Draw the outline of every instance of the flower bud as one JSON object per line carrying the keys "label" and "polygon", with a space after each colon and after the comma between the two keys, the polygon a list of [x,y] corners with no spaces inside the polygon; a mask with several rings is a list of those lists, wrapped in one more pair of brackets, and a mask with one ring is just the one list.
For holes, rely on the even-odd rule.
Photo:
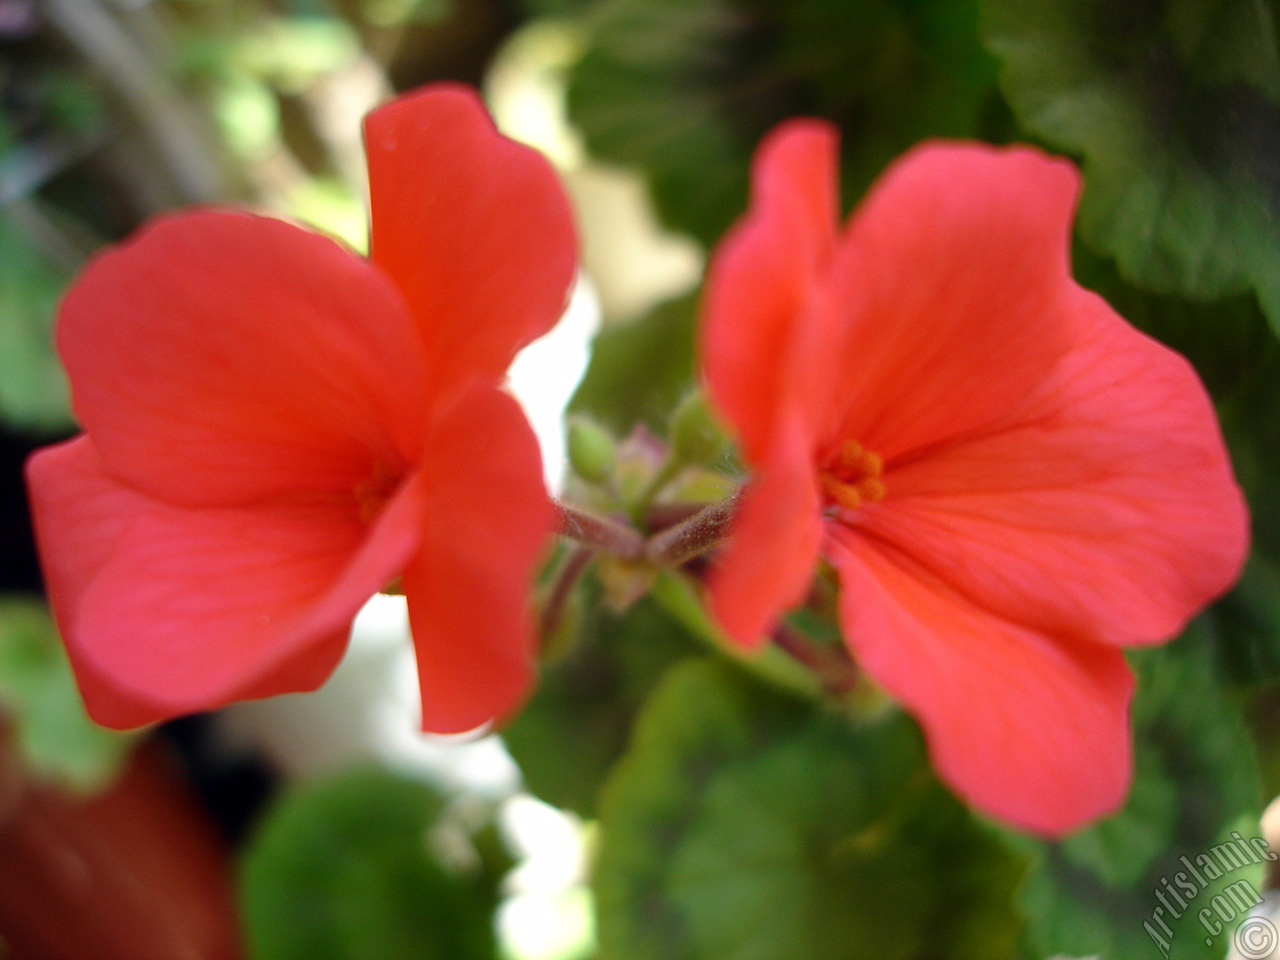
{"label": "flower bud", "polygon": [[574,472],[590,483],[603,483],[611,477],[616,463],[615,441],[606,430],[594,421],[583,418],[573,418],[568,422],[567,443],[568,457]]}
{"label": "flower bud", "polygon": [[714,462],[728,451],[731,441],[718,419],[709,406],[701,391],[694,391],[684,398],[672,416],[670,435],[671,449],[674,456],[680,463],[690,465],[702,465]]}

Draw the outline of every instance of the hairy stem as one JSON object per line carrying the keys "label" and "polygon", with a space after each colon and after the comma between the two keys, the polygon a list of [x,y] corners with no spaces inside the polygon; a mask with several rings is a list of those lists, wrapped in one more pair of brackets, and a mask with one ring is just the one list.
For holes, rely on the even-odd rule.
{"label": "hairy stem", "polygon": [[620,558],[633,561],[644,559],[646,552],[646,544],[642,535],[632,528],[611,519],[586,512],[564,503],[556,502],[560,534],[587,546],[602,550]]}
{"label": "hairy stem", "polygon": [[558,628],[563,618],[566,604],[574,588],[585,572],[595,552],[592,547],[581,545],[574,549],[556,572],[554,581],[540,616],[540,637],[547,638]]}
{"label": "hairy stem", "polygon": [[673,503],[653,505],[644,516],[644,528],[655,534],[679,523],[689,519],[705,508],[706,503]]}
{"label": "hairy stem", "polygon": [[708,505],[689,518],[676,523],[657,533],[648,541],[647,556],[651,563],[661,566],[678,566],[707,552],[722,542],[727,534],[728,527],[738,504],[738,498],[734,496]]}

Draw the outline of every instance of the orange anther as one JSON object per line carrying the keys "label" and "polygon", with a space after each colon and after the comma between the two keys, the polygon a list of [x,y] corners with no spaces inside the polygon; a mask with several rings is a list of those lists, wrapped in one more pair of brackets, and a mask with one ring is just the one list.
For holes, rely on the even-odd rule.
{"label": "orange anther", "polygon": [[828,461],[828,465],[821,478],[822,489],[827,501],[850,511],[856,510],[867,502],[877,502],[885,497],[885,485],[879,478],[883,470],[883,460],[877,453],[866,450],[857,440],[847,439],[841,442],[837,454]]}
{"label": "orange anther", "polygon": [[846,470],[852,470],[858,468],[864,454],[864,449],[856,440],[846,439],[841,443],[839,458],[839,465]]}
{"label": "orange anther", "polygon": [[881,481],[873,477],[867,477],[857,483],[856,488],[863,499],[872,502],[877,502],[883,500],[885,493],[885,486]]}
{"label": "orange anther", "polygon": [[839,481],[827,474],[822,477],[822,487],[828,498],[840,506],[851,511],[858,509],[862,505],[863,497],[855,486]]}

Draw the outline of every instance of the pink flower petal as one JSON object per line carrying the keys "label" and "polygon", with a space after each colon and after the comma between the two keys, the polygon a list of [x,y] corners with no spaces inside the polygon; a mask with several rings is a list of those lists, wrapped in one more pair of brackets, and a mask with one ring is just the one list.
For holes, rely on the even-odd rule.
{"label": "pink flower petal", "polygon": [[1068,247],[1079,179],[1071,165],[1027,148],[998,149],[980,145],[933,144],[917,148],[895,162],[872,189],[855,214],[833,260],[828,295],[841,340],[819,356],[833,370],[793,373],[794,382],[811,375],[841,385],[826,397],[830,439],[852,438],[890,462],[897,456],[985,428],[1038,385],[1072,343]]}
{"label": "pink flower petal", "polygon": [[116,542],[135,517],[152,505],[152,501],[104,475],[90,440],[85,436],[37,451],[26,463],[26,472],[36,537],[49,601],[90,715],[103,725],[124,730],[151,722],[165,714],[160,706],[139,695],[124,692],[82,655],[76,615],[86,590],[106,562]]}
{"label": "pink flower petal", "polygon": [[1119,650],[1072,637],[1051,637],[999,618],[968,601],[906,557],[891,549],[840,534],[829,552],[841,578],[840,614],[845,637],[860,666],[912,712],[923,726],[935,770],[962,798],[987,814],[1043,835],[1060,836],[1121,806],[1130,778],[1129,706],[1134,680]]}
{"label": "pink flower petal", "polygon": [[328,239],[280,221],[229,211],[206,211],[155,220],[135,238],[98,256],[68,292],[58,320],[58,344],[71,381],[75,408],[109,474],[148,494],[175,505],[229,505],[301,490],[348,489],[366,475],[375,460],[400,468],[420,456],[426,371],[417,332],[395,288],[371,266]]}
{"label": "pink flower petal", "polygon": [[462,732],[511,714],[523,700],[532,681],[533,627],[529,597],[536,571],[552,531],[553,515],[545,490],[536,440],[516,400],[493,387],[475,386],[460,396],[458,402],[442,414],[427,442],[432,453],[424,477],[427,511],[422,547],[403,578],[419,669],[424,730],[440,733]]}
{"label": "pink flower petal", "polygon": [[820,272],[825,269],[834,245],[838,199],[836,191],[838,133],[829,123],[803,119],[783,124],[762,143],[753,166],[752,209],[717,248],[709,269],[701,329],[703,365],[712,401],[737,431],[748,461],[759,462],[773,441],[784,396],[803,387],[792,377],[813,334],[804,322]]}
{"label": "pink flower petal", "polygon": [[783,428],[775,449],[744,492],[731,529],[730,538],[715,559],[709,581],[712,613],[728,635],[743,646],[755,646],[764,641],[787,609],[798,604],[807,594],[818,558],[822,531],[817,484],[811,462],[810,446],[802,429],[794,424]]}
{"label": "pink flower petal", "polygon": [[892,471],[885,479],[890,499],[854,519],[858,526],[909,555],[978,606],[1033,629],[1074,634],[1119,644],[1159,642],[1177,634],[1195,613],[1226,590],[1238,576],[1248,551],[1248,517],[1208,397],[1187,361],[1129,326],[1095,295],[1081,291],[1075,297],[1081,340],[1051,377],[991,434],[957,442]]}
{"label": "pink flower petal", "polygon": [[178,509],[139,495],[103,474],[90,441],[83,439],[36,454],[29,466],[35,520],[53,603],[91,715],[106,725],[128,726],[219,706],[236,699],[313,688],[326,678],[343,651],[350,623],[362,603],[401,571],[420,541],[423,506],[421,483],[412,479],[393,496],[371,526],[360,520],[354,500],[325,499],[261,504],[251,508]]}
{"label": "pink flower petal", "polygon": [[371,192],[373,262],[396,282],[415,315],[433,367],[433,376],[442,384],[458,385],[476,374],[501,379],[518,349],[549,330],[563,312],[576,266],[576,239],[569,206],[553,170],[542,155],[499,134],[474,91],[457,85],[443,84],[400,98],[369,115],[365,128]]}

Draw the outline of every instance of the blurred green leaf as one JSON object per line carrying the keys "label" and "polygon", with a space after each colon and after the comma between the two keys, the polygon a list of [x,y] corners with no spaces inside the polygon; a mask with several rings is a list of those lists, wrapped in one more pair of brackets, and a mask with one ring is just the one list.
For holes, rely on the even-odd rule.
{"label": "blurred green leaf", "polygon": [[18,428],[42,431],[58,431],[72,424],[66,382],[53,348],[51,328],[55,309],[67,276],[48,262],[7,213],[0,209],[0,419]]}
{"label": "blurred green leaf", "polygon": [[417,23],[428,23],[442,21],[454,14],[455,6],[454,0],[361,0],[360,7],[363,19],[375,26],[385,28]]}
{"label": "blurred green leaf", "polygon": [[1280,678],[1280,566],[1259,549],[1252,554],[1236,587],[1205,616],[1206,629],[1214,646],[1225,674],[1235,685],[1256,686]]}
{"label": "blurred green leaf", "polygon": [[275,148],[279,134],[280,120],[279,105],[275,95],[267,83],[258,78],[239,73],[229,73],[219,85],[213,100],[213,114],[218,122],[223,138],[235,154],[244,159],[259,159]]}
{"label": "blurred green leaf", "polygon": [[359,39],[352,26],[343,20],[330,17],[305,17],[287,18],[265,17],[241,33],[230,53],[232,66],[246,74],[266,80],[281,91],[295,93],[305,90],[320,78],[350,65],[361,53]]}
{"label": "blurred green leaf", "polygon": [[695,650],[684,630],[651,599],[640,600],[624,616],[611,613],[600,601],[598,588],[592,582],[585,621],[566,654],[545,666],[537,691],[523,710],[503,731],[503,740],[520,766],[528,789],[550,804],[575,811],[585,818],[595,818],[598,790],[627,745],[637,712],[668,667]]}
{"label": "blurred green leaf", "polygon": [[844,131],[843,168],[847,198],[857,197],[890,159],[923,137],[989,134],[991,106],[996,105],[994,64],[978,43],[976,0],[622,0],[601,0],[579,12],[590,31],[590,46],[571,76],[569,111],[594,156],[645,172],[660,215],[667,224],[711,246],[746,207],[749,158],[763,134],[784,118],[809,114],[835,119]]}
{"label": "blurred green leaf", "polygon": [[493,890],[484,882],[446,871],[428,850],[427,832],[444,804],[429,787],[380,769],[349,772],[330,780],[290,786],[267,813],[243,858],[240,896],[252,955],[258,960],[490,960],[496,956],[492,926]]}
{"label": "blurred green leaf", "polygon": [[928,773],[918,732],[902,715],[857,728],[754,686],[722,663],[686,661],[669,672],[641,716],[630,750],[607,784],[601,811],[602,838],[594,884],[598,904],[601,960],[851,960],[862,957],[1008,958],[1019,929],[1012,899],[1023,865],[973,819]]}
{"label": "blurred green leaf", "polygon": [[642,319],[602,330],[593,343],[590,364],[569,405],[569,411],[587,413],[620,435],[627,434],[638,422],[663,432],[669,415],[693,382],[693,341],[697,298],[688,296],[662,304]]}
{"label": "blurred green leaf", "polygon": [[0,597],[0,706],[13,722],[19,750],[32,773],[81,791],[92,791],[106,787],[118,771],[133,737],[102,728],[87,717],[56,627],[43,604],[35,600],[14,596]]}
{"label": "blurred green leaf", "polygon": [[1223,395],[1219,407],[1221,422],[1230,446],[1237,477],[1246,492],[1252,513],[1255,547],[1266,552],[1273,560],[1280,557],[1280,500],[1275,496],[1280,487],[1280,389],[1280,345],[1272,343],[1257,350],[1250,362],[1241,360],[1239,376],[1232,389]]}
{"label": "blurred green leaf", "polygon": [[[1020,840],[1036,862],[1021,897],[1029,921],[1026,942],[1031,957],[1058,955],[1136,957],[1152,955],[1157,946],[1143,925],[1161,905],[1157,891],[1177,907],[1164,881],[1186,898],[1178,877],[1194,885],[1194,903],[1203,907],[1227,885],[1244,879],[1258,890],[1262,871],[1253,865],[1199,885],[1180,858],[1195,862],[1240,829],[1247,838],[1256,834],[1261,789],[1254,753],[1241,720],[1216,675],[1202,624],[1196,623],[1173,647],[1144,651],[1133,656],[1139,679],[1133,712],[1135,735],[1135,779],[1128,803],[1115,815],[1057,844]],[[1154,924],[1153,928],[1171,944],[1171,960],[1224,956],[1226,942],[1207,943],[1194,906],[1178,919],[1162,908],[1160,919],[1170,925],[1172,937]]]}
{"label": "blurred green leaf", "polygon": [[52,69],[41,77],[40,96],[49,117],[57,129],[67,134],[87,136],[103,127],[105,120],[105,110],[102,100],[102,95],[90,79],[69,70]]}
{"label": "blurred green leaf", "polygon": [[1273,326],[1280,331],[1280,192],[1280,63],[1274,3],[1249,0],[1169,0],[1159,3],[1100,0],[984,0],[984,35],[990,50],[1002,60],[1001,85],[1022,126],[1052,146],[1084,157],[1085,188],[1080,211],[1080,232],[1092,247],[1116,259],[1124,277],[1156,291],[1209,299],[1255,289]]}

